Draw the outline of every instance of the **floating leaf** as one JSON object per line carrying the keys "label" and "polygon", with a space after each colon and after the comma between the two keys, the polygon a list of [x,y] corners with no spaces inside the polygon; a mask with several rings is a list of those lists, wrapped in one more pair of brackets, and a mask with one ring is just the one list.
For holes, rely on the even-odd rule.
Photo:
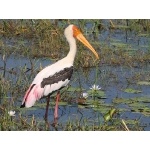
{"label": "floating leaf", "polygon": [[119,42],[112,42],[111,45],[119,48],[124,48],[128,47],[128,44]]}
{"label": "floating leaf", "polygon": [[57,103],[59,104],[57,105],[64,106],[69,104],[66,102],[61,101]]}
{"label": "floating leaf", "polygon": [[150,98],[148,97],[136,97],[134,98],[131,99],[137,102],[150,103]]}
{"label": "floating leaf", "polygon": [[[34,106],[39,107],[43,108],[44,107],[45,108],[46,107],[46,103],[38,103]],[[69,104],[68,103],[63,101],[62,101],[58,102],[59,107],[60,106],[64,106]],[[49,105],[53,107],[54,105],[55,107],[55,101],[51,101],[50,100]]]}
{"label": "floating leaf", "polygon": [[133,124],[134,125],[140,121],[136,120],[133,120],[127,119],[129,120],[125,120],[126,124]]}
{"label": "floating leaf", "polygon": [[131,111],[138,113],[140,113],[144,115],[145,116],[150,117],[150,108],[148,107],[144,107],[146,108],[132,108]]}
{"label": "floating leaf", "polygon": [[118,108],[119,112],[125,112],[130,110],[126,108]]}
{"label": "floating leaf", "polygon": [[85,105],[82,105],[78,104],[78,108],[84,109],[85,107]]}
{"label": "floating leaf", "polygon": [[27,107],[23,108],[19,108],[18,106],[17,110],[21,111],[19,112],[24,112],[28,111],[37,110],[37,108],[35,107],[25,108]]}
{"label": "floating leaf", "polygon": [[69,92],[82,91],[86,89],[84,89],[74,87],[70,87],[66,90]]}
{"label": "floating leaf", "polygon": [[96,111],[101,112],[99,113],[105,114],[111,109],[107,107],[94,107],[93,110]]}
{"label": "floating leaf", "polygon": [[112,105],[106,104],[100,104],[99,106],[98,104],[96,108],[96,104],[94,108],[93,106],[93,109],[94,111],[98,111],[102,113],[102,114],[106,114],[112,107]]}
{"label": "floating leaf", "polygon": [[117,98],[112,101],[117,104],[125,104],[129,106],[132,112],[134,112],[142,114],[145,116],[149,116],[148,117],[150,116],[150,108],[148,104],[150,103],[150,98],[148,97],[137,97],[128,99]]}
{"label": "floating leaf", "polygon": [[113,103],[120,104],[124,103],[125,104],[129,104],[133,102],[133,100],[131,99],[119,98],[115,98],[113,101]]}
{"label": "floating leaf", "polygon": [[91,105],[93,106],[91,107],[95,107],[102,106],[102,104],[105,102],[101,100],[88,100],[87,103]]}
{"label": "floating leaf", "polygon": [[137,84],[142,85],[150,85],[150,81],[141,81],[137,82]]}
{"label": "floating leaf", "polygon": [[131,88],[128,88],[124,90],[124,92],[131,93],[141,93],[143,91],[137,90],[135,90]]}
{"label": "floating leaf", "polygon": [[143,108],[149,106],[147,104],[143,103],[136,102],[128,105],[131,107],[134,108]]}
{"label": "floating leaf", "polygon": [[148,37],[149,35],[150,34],[140,33],[137,35],[140,37]]}
{"label": "floating leaf", "polygon": [[126,49],[125,54],[131,55],[129,56],[135,55],[135,54],[137,51],[137,49],[135,49],[131,48],[133,49],[130,48]]}
{"label": "floating leaf", "polygon": [[93,90],[89,90],[86,92],[90,95],[88,96],[93,96],[102,98],[105,97],[105,92],[101,90],[95,90],[97,91]]}
{"label": "floating leaf", "polygon": [[121,25],[115,25],[116,28],[123,29],[130,29],[130,27],[129,26]]}
{"label": "floating leaf", "polygon": [[148,97],[136,97],[134,98],[127,99],[119,98],[115,98],[113,101],[113,103],[118,104],[124,104],[128,105],[131,109],[144,108],[148,106],[148,105],[144,103],[150,103],[150,98]]}

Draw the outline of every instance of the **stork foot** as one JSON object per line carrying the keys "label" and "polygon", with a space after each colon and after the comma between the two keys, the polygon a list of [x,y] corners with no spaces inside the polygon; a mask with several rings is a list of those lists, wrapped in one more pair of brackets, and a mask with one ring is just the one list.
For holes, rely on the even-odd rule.
{"label": "stork foot", "polygon": [[52,124],[53,128],[54,126],[56,130],[56,128],[58,123],[58,118],[54,118],[54,120]]}

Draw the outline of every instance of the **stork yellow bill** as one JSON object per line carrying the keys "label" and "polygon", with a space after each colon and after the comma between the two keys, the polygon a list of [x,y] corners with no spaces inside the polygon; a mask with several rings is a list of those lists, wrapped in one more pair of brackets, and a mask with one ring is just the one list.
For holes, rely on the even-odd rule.
{"label": "stork yellow bill", "polygon": [[99,59],[99,57],[96,51],[87,40],[83,35],[79,29],[74,25],[73,28],[74,33],[73,36],[75,37],[86,46],[93,52],[97,59]]}

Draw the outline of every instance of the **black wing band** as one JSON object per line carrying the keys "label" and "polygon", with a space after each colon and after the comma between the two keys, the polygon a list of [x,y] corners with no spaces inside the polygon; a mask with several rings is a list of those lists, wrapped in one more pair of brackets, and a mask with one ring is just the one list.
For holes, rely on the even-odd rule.
{"label": "black wing band", "polygon": [[58,83],[60,81],[65,81],[66,79],[70,80],[73,72],[73,66],[69,67],[71,68],[65,68],[59,72],[57,72],[53,75],[47,78],[44,78],[42,82],[41,83],[41,88],[44,88],[45,85],[50,85],[56,83]]}

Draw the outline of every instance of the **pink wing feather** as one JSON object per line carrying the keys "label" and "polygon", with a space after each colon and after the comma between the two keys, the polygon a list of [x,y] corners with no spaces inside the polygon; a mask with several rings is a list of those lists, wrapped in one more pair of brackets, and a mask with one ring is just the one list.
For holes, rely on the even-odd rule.
{"label": "pink wing feather", "polygon": [[44,89],[39,86],[41,85],[39,85],[34,84],[30,86],[25,95],[23,100],[22,105],[25,105],[25,107],[28,107],[26,108],[31,107],[35,104],[36,101],[40,99],[43,95],[44,91]]}

